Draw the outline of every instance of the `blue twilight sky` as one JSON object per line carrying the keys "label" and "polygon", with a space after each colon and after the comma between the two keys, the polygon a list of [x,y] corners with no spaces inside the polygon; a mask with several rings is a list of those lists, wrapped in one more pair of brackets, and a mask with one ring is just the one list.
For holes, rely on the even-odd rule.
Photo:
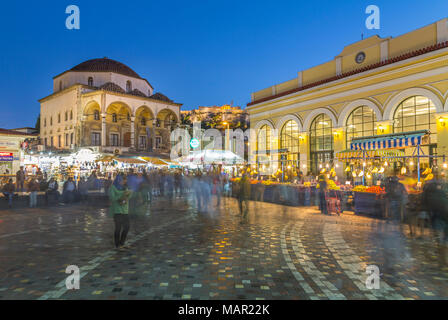
{"label": "blue twilight sky", "polygon": [[[3,1],[0,7],[0,29],[1,39],[0,62],[0,129],[34,125],[41,108],[37,100],[50,94],[52,90],[52,77],[88,59],[106,57],[123,62],[149,81],[155,88],[177,102],[184,104],[183,109],[190,109],[202,105],[219,105],[232,102],[243,107],[250,101],[251,92],[294,78],[299,71],[332,59],[341,52],[344,46],[366,37],[376,34],[383,36],[396,36],[426,25],[448,16],[448,0],[341,1],[257,0],[169,1],[59,0],[54,1]],[[365,26],[365,8],[372,3],[381,9],[381,30],[367,30]],[[67,30],[65,8],[71,4],[79,5],[81,15],[80,30]]]}

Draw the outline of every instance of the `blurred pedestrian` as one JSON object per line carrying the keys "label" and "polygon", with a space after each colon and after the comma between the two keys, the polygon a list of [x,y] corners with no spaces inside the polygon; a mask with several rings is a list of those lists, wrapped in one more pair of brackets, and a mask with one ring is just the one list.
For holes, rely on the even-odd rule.
{"label": "blurred pedestrian", "polygon": [[243,173],[242,177],[239,183],[239,187],[238,198],[239,208],[241,216],[245,218],[247,216],[249,207],[248,208],[248,203],[250,198],[251,190],[250,181],[247,175],[247,173]]}
{"label": "blurred pedestrian", "polygon": [[319,190],[318,194],[319,198],[319,207],[322,214],[328,214],[327,204],[326,199],[326,194],[328,190],[328,186],[327,182],[326,177],[324,174],[320,174],[318,179],[319,183]]}
{"label": "blurred pedestrian", "polygon": [[109,194],[110,202],[111,203],[109,213],[114,219],[115,226],[114,237],[114,242],[116,249],[124,246],[128,232],[130,227],[129,214],[129,199],[133,191],[128,190],[126,182],[126,178],[122,175],[117,175],[112,185],[109,190]]}
{"label": "blurred pedestrian", "polygon": [[40,185],[36,179],[37,178],[32,177],[29,182],[27,187],[28,187],[30,203],[30,208],[34,208],[37,207],[37,194],[40,189]]}

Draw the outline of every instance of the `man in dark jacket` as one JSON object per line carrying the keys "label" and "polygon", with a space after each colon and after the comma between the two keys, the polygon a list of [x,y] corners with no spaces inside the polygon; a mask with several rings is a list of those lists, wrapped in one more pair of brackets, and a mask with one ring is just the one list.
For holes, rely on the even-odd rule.
{"label": "man in dark jacket", "polygon": [[59,187],[57,181],[56,181],[53,176],[48,183],[48,185],[45,193],[45,197],[46,205],[50,204],[49,203],[49,196],[55,196],[56,201],[59,201],[59,193],[58,189]]}
{"label": "man in dark jacket", "polygon": [[12,179],[9,179],[8,183],[3,187],[3,193],[8,201],[9,208],[13,207],[12,206],[12,200],[14,195],[15,189],[15,187]]}
{"label": "man in dark jacket", "polygon": [[69,177],[67,181],[64,183],[63,188],[63,198],[65,203],[72,203],[75,199],[76,189],[76,185],[72,177]]}
{"label": "man in dark jacket", "polygon": [[17,192],[23,192],[24,190],[25,174],[23,165],[22,167],[21,165],[20,170],[17,171],[16,176]]}

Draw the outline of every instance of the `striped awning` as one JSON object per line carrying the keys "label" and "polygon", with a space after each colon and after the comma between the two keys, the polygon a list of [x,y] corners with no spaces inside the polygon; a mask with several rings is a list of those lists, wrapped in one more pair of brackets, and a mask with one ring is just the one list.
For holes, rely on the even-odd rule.
{"label": "striped awning", "polygon": [[430,133],[426,130],[419,131],[415,131],[406,133],[382,135],[362,138],[354,138],[350,145],[350,150],[368,150],[387,149],[402,148],[416,146],[422,144],[423,137]]}
{"label": "striped awning", "polygon": [[350,150],[346,150],[339,152],[337,152],[335,156],[339,161],[356,160],[366,159],[378,157],[405,157],[405,152],[399,149],[379,150],[363,150],[355,151],[348,149]]}

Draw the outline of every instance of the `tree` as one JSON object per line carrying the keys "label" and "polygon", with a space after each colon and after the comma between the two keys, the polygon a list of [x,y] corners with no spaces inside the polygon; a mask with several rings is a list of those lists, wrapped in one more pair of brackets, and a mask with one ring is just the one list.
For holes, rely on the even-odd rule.
{"label": "tree", "polygon": [[40,132],[40,122],[41,116],[39,112],[39,114],[35,125],[35,129],[36,129],[39,134]]}

